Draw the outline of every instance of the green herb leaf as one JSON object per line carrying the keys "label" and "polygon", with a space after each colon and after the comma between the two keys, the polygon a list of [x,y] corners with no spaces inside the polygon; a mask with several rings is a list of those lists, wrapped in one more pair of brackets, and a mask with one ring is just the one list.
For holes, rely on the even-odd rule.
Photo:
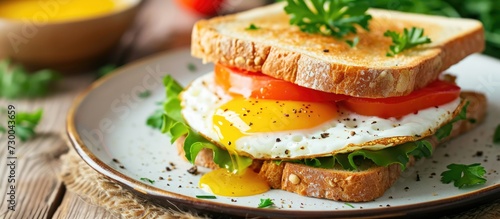
{"label": "green herb leaf", "polygon": [[218,197],[211,195],[196,195],[196,198],[203,199],[215,199]]}
{"label": "green herb leaf", "polygon": [[355,208],[352,204],[348,203],[343,203],[346,205],[352,208]]}
{"label": "green herb leaf", "polygon": [[150,184],[154,184],[155,182],[155,180],[152,180],[148,178],[144,177],[143,177],[139,179],[145,182],[149,182]]}
{"label": "green herb leaf", "polygon": [[[193,164],[198,153],[204,148],[211,149],[213,152],[213,160],[219,167],[227,169],[232,172],[238,171],[244,169],[252,164],[252,159],[250,158],[231,154],[227,151],[218,147],[210,142],[186,125],[181,114],[181,109],[179,95],[183,89],[178,82],[177,82],[168,74],[164,79],[164,85],[166,89],[166,98],[164,106],[161,131],[171,136],[171,141],[172,143],[182,136],[186,136],[184,143],[184,149],[186,158]],[[232,159],[236,160],[238,162],[232,162]]]}
{"label": "green herb leaf", "polygon": [[[30,139],[36,135],[35,129],[41,119],[43,114],[43,111],[44,110],[40,109],[32,113],[24,112],[18,112],[15,116],[15,128],[14,126],[15,135],[21,139],[24,142]],[[3,132],[7,130],[5,127],[0,127],[0,132]]]}
{"label": "green herb leaf", "polygon": [[154,129],[161,130],[163,122],[163,110],[160,109],[155,111],[148,117],[146,121],[146,125]]}
{"label": "green herb leaf", "polygon": [[496,128],[493,138],[493,143],[496,144],[500,144],[500,126],[499,124]]}
{"label": "green herb leaf", "polygon": [[303,32],[314,33],[341,38],[350,33],[357,33],[356,25],[364,29],[368,30],[368,24],[372,17],[366,13],[369,7],[369,1],[365,0],[320,0],[310,1],[310,5],[304,0],[287,0],[287,4],[284,9],[286,13],[290,15],[290,24],[298,26]]}
{"label": "green herb leaf", "polygon": [[352,48],[356,47],[359,42],[359,38],[357,35],[354,39],[353,37],[353,40],[346,40],[345,42]]}
{"label": "green herb leaf", "polygon": [[101,67],[97,70],[97,77],[99,78],[104,76],[114,71],[117,67],[116,65],[112,64],[108,64],[106,65],[105,65]]}
{"label": "green herb leaf", "polygon": [[480,20],[484,24],[484,28],[486,41],[486,48],[484,52],[486,54],[500,58],[500,21],[499,17],[500,13],[500,1],[496,0],[435,0],[429,1],[401,0],[373,0],[370,2],[372,7],[384,8],[409,12],[428,14],[452,17],[460,17],[476,19]]}
{"label": "green herb leaf", "polygon": [[426,36],[423,36],[424,30],[420,28],[412,27],[409,31],[406,27],[402,35],[394,31],[387,30],[384,34],[384,36],[392,38],[392,44],[390,47],[390,51],[386,55],[392,57],[400,53],[405,50],[413,48],[419,45],[431,43],[431,39]]}
{"label": "green herb leaf", "polygon": [[30,73],[22,66],[13,64],[8,60],[2,60],[0,63],[0,97],[4,97],[8,99],[30,98],[41,97],[47,95],[52,84],[62,77],[54,71],[46,69]]}
{"label": "green herb leaf", "polygon": [[261,28],[257,26],[256,25],[252,23],[244,30],[257,30]]}
{"label": "green herb leaf", "polygon": [[196,65],[192,63],[188,63],[187,67],[190,72],[196,72],[197,70],[197,69]]}
{"label": "green herb leaf", "polygon": [[441,176],[442,176],[441,181],[446,184],[453,182],[455,187],[462,188],[485,183],[486,179],[484,178],[484,174],[486,173],[485,169],[479,163],[475,163],[470,165],[458,164],[451,164],[447,166],[448,170],[442,173]]}
{"label": "green herb leaf", "polygon": [[144,99],[151,96],[151,94],[152,94],[150,90],[145,90],[145,91],[138,93],[138,97],[140,97],[140,98]]}
{"label": "green herb leaf", "polygon": [[269,198],[265,199],[260,199],[260,204],[259,202],[258,208],[263,208],[270,207],[274,205],[274,202]]}

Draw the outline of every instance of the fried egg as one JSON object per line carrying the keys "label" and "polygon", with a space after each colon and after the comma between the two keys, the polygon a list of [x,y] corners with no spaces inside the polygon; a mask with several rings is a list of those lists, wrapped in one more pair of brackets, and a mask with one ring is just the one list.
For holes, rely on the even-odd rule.
{"label": "fried egg", "polygon": [[437,129],[451,120],[459,112],[460,98],[443,105],[429,108],[398,118],[391,118],[387,119],[376,117],[359,115],[335,103],[264,100],[260,99],[247,99],[231,96],[220,91],[214,83],[213,73],[209,73],[193,81],[190,85],[181,95],[182,115],[191,128],[218,145],[232,152],[257,159],[298,159],[325,156],[363,149],[377,150],[420,139],[433,134]]}

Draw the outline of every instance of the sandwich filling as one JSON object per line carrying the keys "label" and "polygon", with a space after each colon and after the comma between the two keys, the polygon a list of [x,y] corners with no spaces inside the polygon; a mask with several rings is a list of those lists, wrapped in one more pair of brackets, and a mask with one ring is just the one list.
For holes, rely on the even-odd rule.
{"label": "sandwich filling", "polygon": [[[200,181],[200,187],[218,195],[233,196],[244,196],[262,193],[270,189],[266,182],[254,172],[248,169],[253,159],[295,161],[305,160],[317,162],[336,156],[337,162],[347,169],[356,168],[353,158],[339,158],[350,153],[363,151],[362,156],[374,152],[392,150],[389,154],[402,147],[405,154],[432,153],[432,147],[418,143],[420,139],[435,134],[438,129],[453,120],[460,112],[463,105],[459,97],[460,88],[450,82],[438,81],[405,97],[377,99],[367,99],[327,93],[313,90],[257,73],[244,72],[216,64],[215,72],[203,76],[194,81],[179,97],[182,108],[182,117],[193,131],[209,141],[196,145],[192,142],[185,142],[186,157],[191,160],[202,147],[214,150],[214,159],[221,160],[221,153],[226,153],[225,161],[217,163],[223,168],[205,174]],[[383,162],[390,164],[391,160],[384,157]],[[415,149],[425,151],[415,153]]]}

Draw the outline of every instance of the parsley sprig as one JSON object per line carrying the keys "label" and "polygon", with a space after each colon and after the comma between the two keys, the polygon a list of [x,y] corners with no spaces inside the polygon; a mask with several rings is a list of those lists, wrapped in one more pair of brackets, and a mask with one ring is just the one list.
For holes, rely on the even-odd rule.
{"label": "parsley sprig", "polygon": [[[20,138],[22,142],[24,142],[30,139],[36,135],[35,129],[39,123],[41,119],[43,114],[43,110],[42,109],[38,109],[37,111],[31,113],[29,112],[18,112],[15,116],[15,125],[13,126],[12,127],[15,132],[15,135],[19,138]],[[9,127],[4,127],[0,125],[0,133],[5,133]]]}
{"label": "parsley sprig", "polygon": [[486,179],[484,178],[484,174],[486,173],[485,169],[479,163],[475,163],[470,165],[458,164],[451,164],[447,166],[448,170],[442,173],[441,176],[442,176],[441,181],[446,184],[453,182],[455,187],[462,188],[485,183]]}
{"label": "parsley sprig", "polygon": [[364,0],[312,0],[309,5],[305,0],[287,0],[288,5],[284,7],[285,12],[291,16],[290,24],[298,26],[302,31],[309,33],[316,33],[341,38],[350,33],[357,33],[356,25],[368,30],[368,24],[372,17],[372,16],[366,13],[370,5],[368,1]]}
{"label": "parsley sprig", "polygon": [[400,53],[405,50],[413,48],[419,45],[431,43],[432,42],[430,38],[424,35],[424,28],[419,28],[413,27],[409,30],[404,28],[403,34],[393,31],[389,30],[384,33],[384,36],[392,38],[392,44],[390,47],[390,51],[385,55],[392,57]]}
{"label": "parsley sprig", "polygon": [[0,63],[0,98],[3,97],[8,99],[31,98],[45,96],[49,91],[50,85],[61,78],[59,74],[51,70],[45,69],[30,73],[21,65],[11,63],[10,60],[2,60]]}
{"label": "parsley sprig", "polygon": [[268,199],[260,199],[260,204],[259,202],[258,208],[265,208],[270,207],[274,205],[274,203],[271,199],[267,198]]}

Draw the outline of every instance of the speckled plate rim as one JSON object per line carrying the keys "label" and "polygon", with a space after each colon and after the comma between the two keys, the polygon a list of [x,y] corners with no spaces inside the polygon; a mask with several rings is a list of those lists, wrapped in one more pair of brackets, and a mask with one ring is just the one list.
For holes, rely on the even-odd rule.
{"label": "speckled plate rim", "polygon": [[66,132],[72,145],[81,158],[91,167],[100,173],[118,183],[128,188],[133,192],[158,204],[176,209],[196,210],[202,213],[221,214],[226,214],[243,217],[273,217],[302,218],[306,217],[315,218],[334,218],[357,217],[399,217],[413,215],[420,215],[432,213],[442,214],[461,207],[468,207],[495,199],[500,195],[500,185],[498,184],[482,188],[455,196],[432,201],[385,208],[373,209],[350,209],[315,211],[268,209],[263,209],[232,205],[223,203],[214,203],[204,199],[200,199],[171,192],[156,188],[128,176],[114,169],[94,155],[90,149],[84,143],[76,128],[75,117],[82,102],[97,88],[101,86],[105,86],[107,82],[119,77],[126,73],[135,66],[143,66],[156,62],[161,59],[165,59],[178,56],[180,54],[189,53],[189,49],[184,48],[160,54],[131,63],[118,69],[93,83],[76,97],[68,111],[66,123]]}

